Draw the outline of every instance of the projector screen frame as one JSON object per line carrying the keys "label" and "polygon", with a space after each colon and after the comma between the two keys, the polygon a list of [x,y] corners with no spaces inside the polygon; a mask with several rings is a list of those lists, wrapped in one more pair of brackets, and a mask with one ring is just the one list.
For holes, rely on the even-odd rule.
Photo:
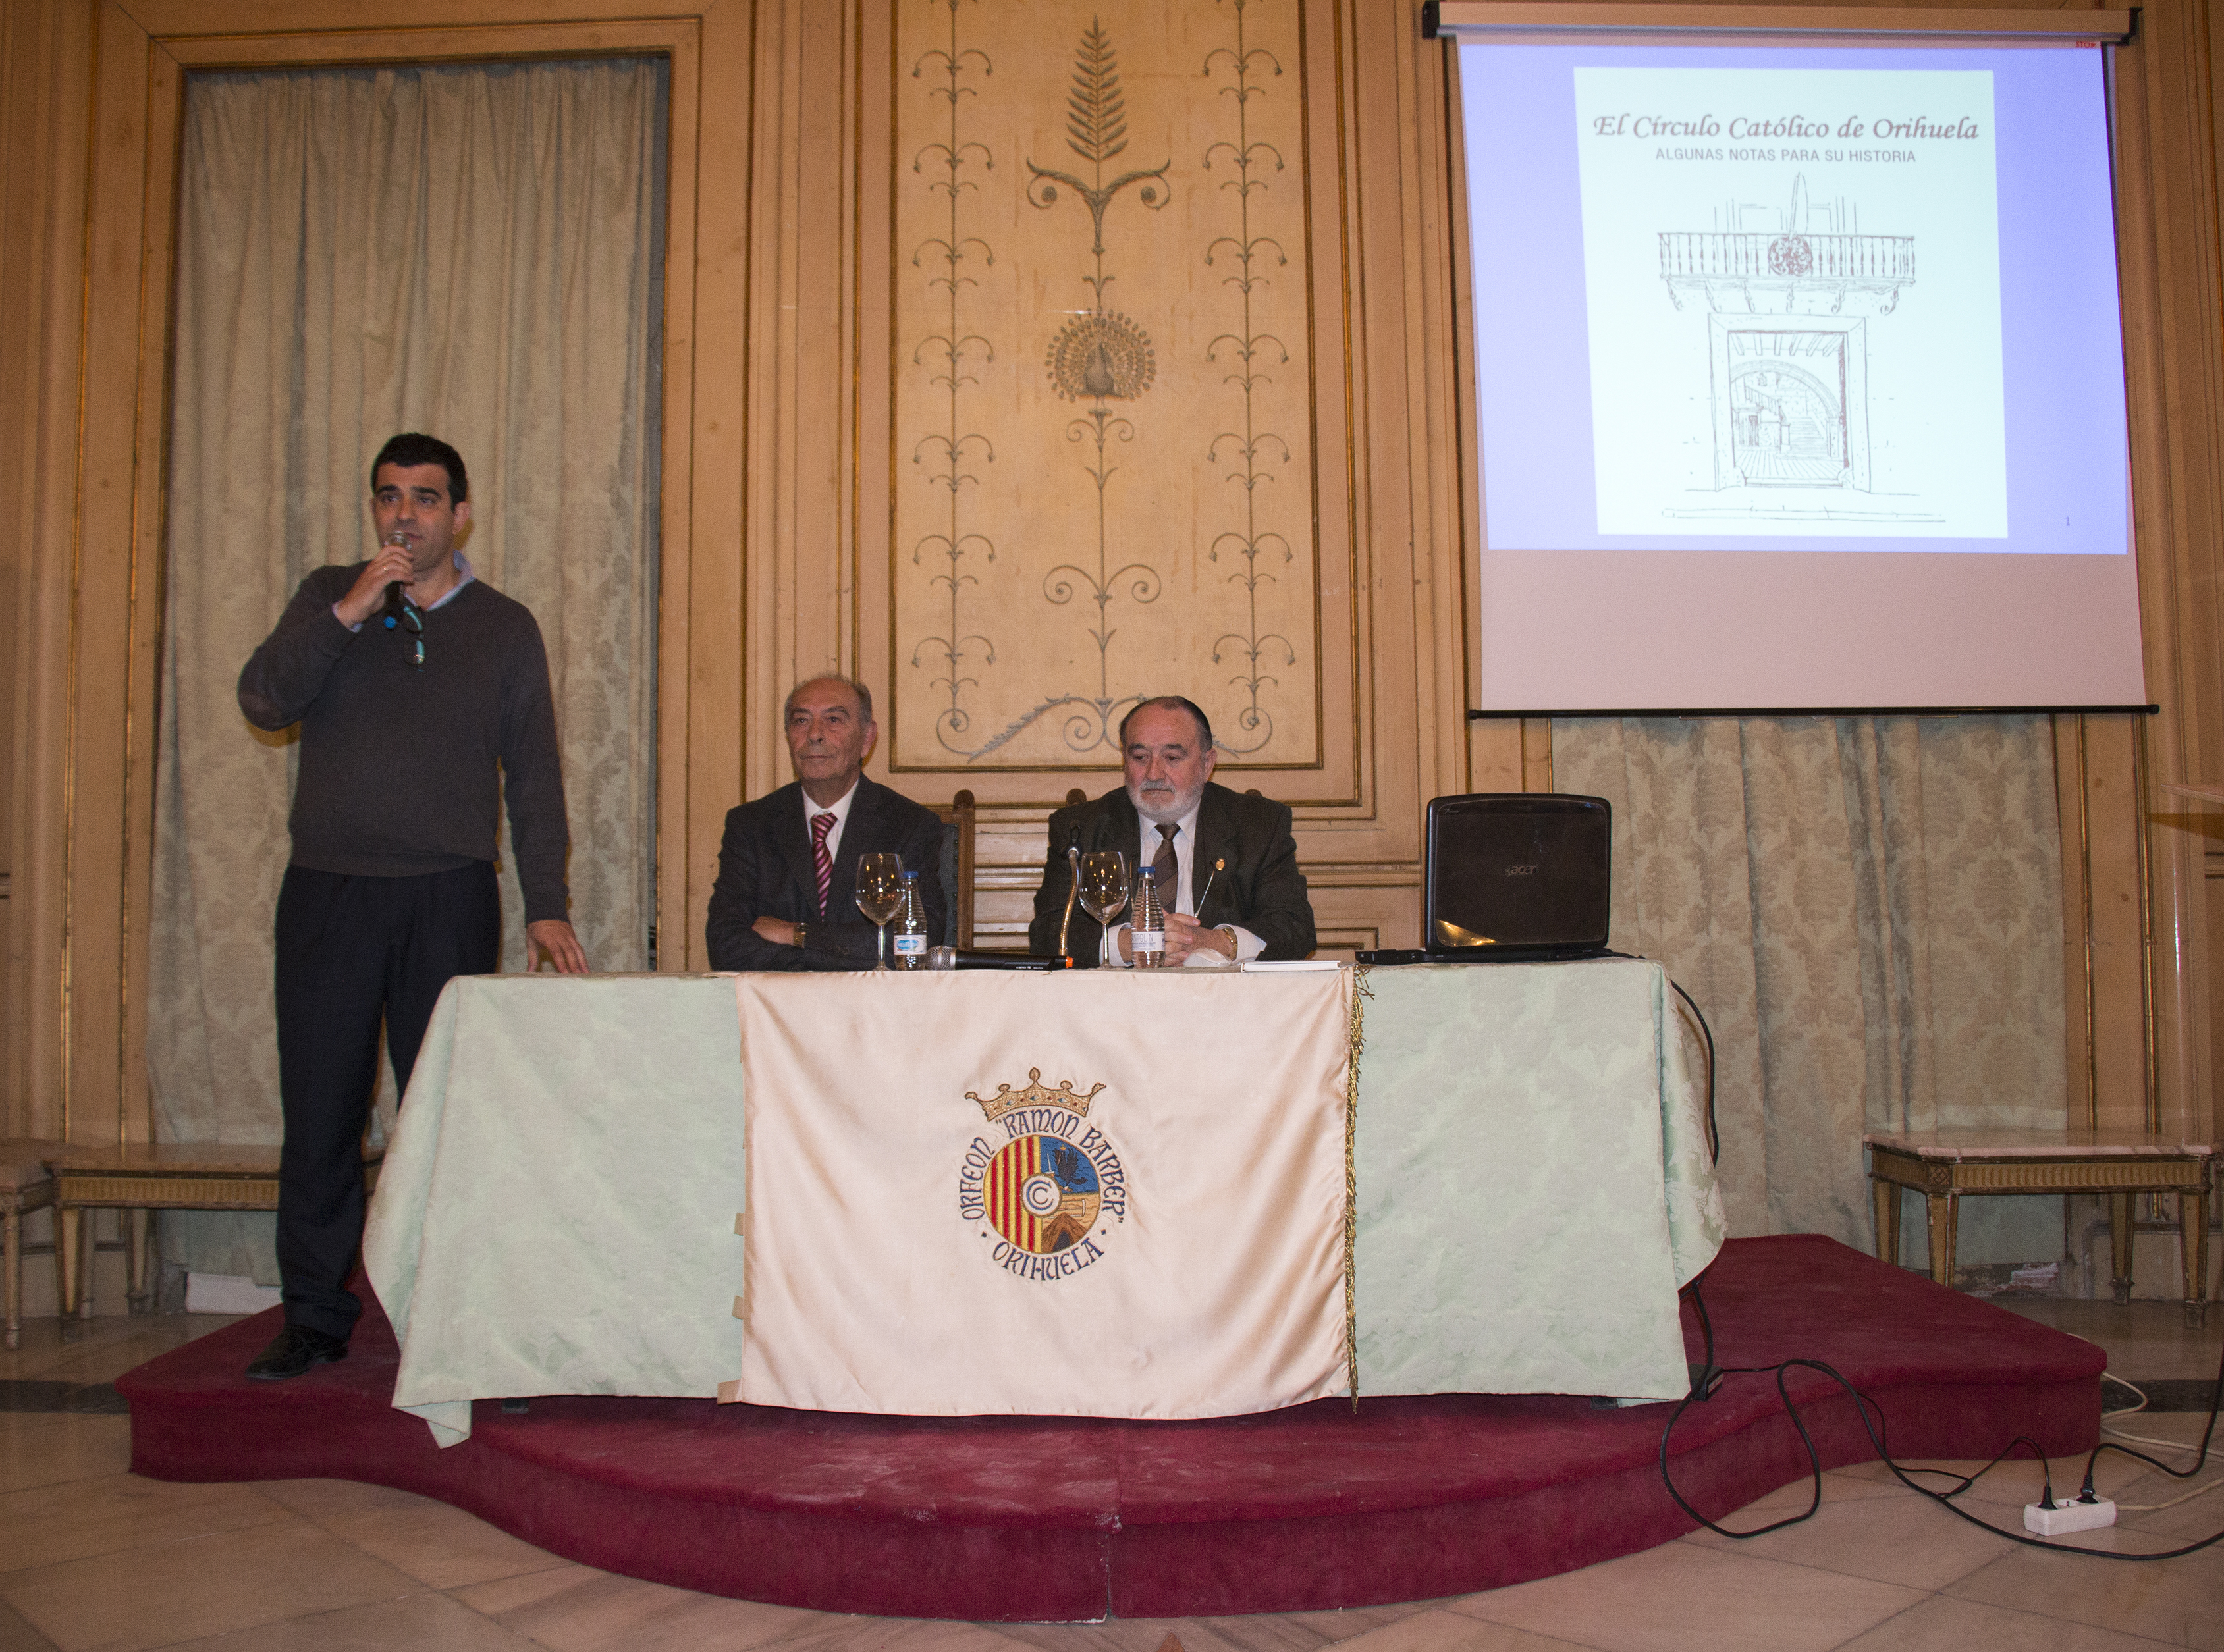
{"label": "projector screen frame", "polygon": [[1993,707],[1920,707],[1898,706],[1770,708],[1586,709],[1559,710],[1469,709],[1466,715],[1470,722],[1535,719],[1614,719],[1633,717],[1652,719],[1741,718],[1899,717],[1930,718],[2016,715],[2160,715],[2159,703],[2143,704],[2024,705]]}
{"label": "projector screen frame", "polygon": [[1815,41],[1816,36],[1885,41],[1895,38],[1935,42],[1954,40],[2121,45],[2135,32],[2138,9],[2075,10],[1704,5],[1665,7],[1645,3],[1556,3],[1550,0],[1426,0],[1422,9],[1422,36],[1459,42],[1554,37],[1566,41],[1703,35],[1734,35]]}
{"label": "projector screen frame", "polygon": [[[1644,46],[1684,39],[1695,45],[1797,47],[1827,46],[2057,50],[2082,46],[2102,53],[2111,176],[2117,167],[2116,49],[2137,49],[2139,9],[2050,10],[2006,9],[1561,3],[1557,0],[1424,0],[1421,35],[1446,42],[1444,69],[1455,126],[1461,101],[1457,47],[1465,45]],[[1463,721],[1471,728],[1583,717],[1785,718],[1820,716],[2159,716],[2163,707],[2143,696],[2061,703],[1957,703],[1650,704],[1625,708],[1547,703],[1481,704],[1481,665],[1470,642],[1464,672],[1470,697]],[[1449,156],[1451,238],[1459,248],[1454,295],[1458,427],[1471,432],[1481,428],[1473,351],[1477,337],[1468,261],[1466,154],[1456,142]],[[1480,470],[1462,477],[1462,539],[1472,546],[1482,542]],[[2132,438],[2132,347],[2125,337],[2126,438]],[[1463,590],[1471,621],[1476,571],[1472,549],[1463,558]],[[2128,522],[2126,553],[2136,566],[2142,564],[2135,520]],[[2112,212],[2120,218],[2123,205],[2111,185]],[[2147,601],[2141,573],[2139,606]]]}

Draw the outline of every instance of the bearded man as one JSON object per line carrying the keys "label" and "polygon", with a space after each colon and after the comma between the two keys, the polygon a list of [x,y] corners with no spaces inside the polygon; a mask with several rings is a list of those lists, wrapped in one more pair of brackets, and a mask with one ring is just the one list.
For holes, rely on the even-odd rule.
{"label": "bearded man", "polygon": [[[1154,866],[1166,907],[1166,962],[1169,966],[1305,958],[1316,943],[1305,879],[1298,866],[1289,807],[1212,784],[1216,750],[1206,713],[1185,697],[1169,696],[1147,699],[1131,709],[1120,728],[1126,784],[1098,798],[1060,810],[1052,817],[1046,860],[1028,936],[1032,953],[1055,955],[1071,877],[1067,851],[1124,850],[1137,868]],[[1117,968],[1133,965],[1131,930],[1124,922],[1107,930],[1076,905],[1069,943],[1074,957]]]}

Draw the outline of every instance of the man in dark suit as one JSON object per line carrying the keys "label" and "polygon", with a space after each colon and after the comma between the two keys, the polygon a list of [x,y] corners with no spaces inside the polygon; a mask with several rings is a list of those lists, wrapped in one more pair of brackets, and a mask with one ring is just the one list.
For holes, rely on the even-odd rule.
{"label": "man in dark suit", "polygon": [[[1129,712],[1119,732],[1125,760],[1125,785],[1092,801],[1059,810],[1050,820],[1049,851],[1029,932],[1030,950],[1055,955],[1071,880],[1067,850],[1122,850],[1136,868],[1156,865],[1161,890],[1176,892],[1166,901],[1166,962],[1170,965],[1304,958],[1314,949],[1315,929],[1304,876],[1298,867],[1289,807],[1211,784],[1216,756],[1209,722],[1202,709],[1184,697],[1163,697],[1144,701]],[[1069,946],[1075,958],[1121,968],[1132,963],[1130,930],[1124,923],[1107,932],[1076,903]]]}
{"label": "man in dark suit", "polygon": [[939,877],[942,822],[934,812],[862,776],[862,766],[877,736],[869,689],[846,679],[831,677],[806,681],[789,694],[783,714],[797,781],[728,812],[706,929],[709,964],[717,970],[850,970],[873,968],[876,955],[876,929],[856,909],[855,892],[857,862],[864,853],[896,853],[907,872],[917,872],[930,939],[939,944],[946,928],[946,904]]}

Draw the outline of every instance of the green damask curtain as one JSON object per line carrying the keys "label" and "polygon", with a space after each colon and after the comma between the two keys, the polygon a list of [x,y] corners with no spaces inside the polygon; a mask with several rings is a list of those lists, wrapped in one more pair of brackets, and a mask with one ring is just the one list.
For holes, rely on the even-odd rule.
{"label": "green damask curtain", "polygon": [[[657,59],[195,75],[188,80],[182,139],[164,641],[157,746],[148,1062],[159,1139],[273,1144],[280,1138],[272,987],[272,911],[287,849],[294,744],[251,729],[234,700],[237,673],[307,571],[369,554],[368,463],[387,435],[415,428],[451,440],[469,466],[474,518],[462,548],[477,574],[534,611],[548,648],[567,793],[572,918],[596,969],[643,968],[651,915],[657,341],[666,70]],[[165,1252],[198,1268],[273,1278],[267,1220],[189,1214],[165,1220]],[[522,924],[515,880],[504,871],[505,967],[521,967]]]}
{"label": "green damask curtain", "polygon": [[[1734,1233],[1821,1232],[1867,1250],[1873,1230],[1861,1136],[1871,1128],[1998,1126],[2059,1127],[2067,1116],[2059,845],[2050,722],[2044,716],[1937,718],[1561,720],[1553,725],[1554,788],[1608,798],[1614,811],[1613,945],[1659,959],[1706,1011],[1717,1042],[1721,1173]],[[2062,1249],[2058,1200],[1987,1199],[1963,1205],[1962,1258],[2046,1260]],[[1908,1260],[1923,1257],[1919,1201],[1909,1201]]]}

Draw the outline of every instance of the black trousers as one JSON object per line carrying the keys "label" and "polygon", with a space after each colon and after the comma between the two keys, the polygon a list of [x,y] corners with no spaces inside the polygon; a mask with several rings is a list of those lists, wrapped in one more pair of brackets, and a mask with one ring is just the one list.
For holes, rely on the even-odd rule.
{"label": "black trousers", "polygon": [[376,1077],[377,1040],[382,1021],[397,1084],[405,1091],[427,1024],[442,988],[455,975],[492,972],[498,965],[500,912],[496,876],[491,863],[477,862],[460,869],[408,877],[352,876],[289,866],[283,877],[275,923],[275,995],[283,1125],[276,1245],[286,1321],[346,1340],[363,1308],[346,1286],[361,1243],[365,1201],[359,1149]]}

